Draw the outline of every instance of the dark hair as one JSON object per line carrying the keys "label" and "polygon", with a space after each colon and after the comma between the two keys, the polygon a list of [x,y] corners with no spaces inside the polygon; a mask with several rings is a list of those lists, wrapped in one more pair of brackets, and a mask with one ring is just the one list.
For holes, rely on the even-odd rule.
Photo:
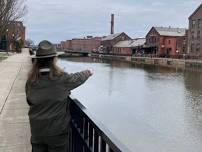
{"label": "dark hair", "polygon": [[32,82],[33,83],[38,83],[38,82],[40,75],[39,69],[44,68],[50,68],[49,78],[52,80],[55,77],[62,76],[64,73],[64,71],[56,65],[56,59],[58,58],[54,57],[51,57],[47,58],[40,58],[34,59],[33,65],[31,70],[30,71],[28,75],[28,80]]}

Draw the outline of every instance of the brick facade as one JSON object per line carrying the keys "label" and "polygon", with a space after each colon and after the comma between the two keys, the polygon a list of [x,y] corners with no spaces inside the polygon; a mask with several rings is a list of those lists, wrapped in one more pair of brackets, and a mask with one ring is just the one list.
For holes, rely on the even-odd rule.
{"label": "brick facade", "polygon": [[186,53],[187,47],[187,35],[185,31],[180,37],[178,34],[178,28],[172,28],[170,27],[166,28],[160,27],[160,29],[164,29],[166,31],[160,31],[162,32],[157,31],[155,27],[152,27],[151,29],[146,36],[146,40],[147,52],[148,50],[151,54],[155,54],[161,56],[174,56]]}
{"label": "brick facade", "polygon": [[67,49],[77,51],[86,51],[88,52],[97,51],[99,46],[101,45],[101,38],[99,37],[86,37],[88,38],[79,39],[75,39],[64,41],[61,42],[61,45],[62,49]]}
{"label": "brick facade", "polygon": [[188,54],[191,56],[200,56],[201,58],[202,54],[202,3],[193,13],[189,18],[189,23],[188,40]]}
{"label": "brick facade", "polygon": [[7,33],[8,39],[8,46],[9,50],[15,50],[14,41],[19,40],[21,39],[24,47],[25,41],[25,27],[22,22],[18,21],[11,21],[13,22],[9,22],[11,23],[9,24]]}
{"label": "brick facade", "polygon": [[[21,45],[20,47],[24,47],[25,43],[25,27],[21,21],[11,21],[8,26],[6,32],[5,30],[5,35],[1,36],[0,41],[0,49],[6,50],[9,51],[16,51],[16,46],[17,44],[16,42],[20,42],[19,43],[17,43]],[[19,50],[17,50],[17,51],[21,51]]]}
{"label": "brick facade", "polygon": [[114,45],[113,48],[113,54],[120,55],[128,55],[130,56],[139,52],[141,52],[142,49],[145,43],[145,38],[135,38],[137,39],[129,40],[121,41]]}
{"label": "brick facade", "polygon": [[103,53],[112,54],[113,54],[113,46],[117,43],[121,41],[128,40],[132,39],[128,36],[128,35],[123,32],[121,33],[115,34],[107,36],[107,37],[102,39],[101,44],[101,45],[103,48]]}
{"label": "brick facade", "polygon": [[132,55],[132,48],[122,47],[114,47],[113,50],[113,54],[122,55]]}

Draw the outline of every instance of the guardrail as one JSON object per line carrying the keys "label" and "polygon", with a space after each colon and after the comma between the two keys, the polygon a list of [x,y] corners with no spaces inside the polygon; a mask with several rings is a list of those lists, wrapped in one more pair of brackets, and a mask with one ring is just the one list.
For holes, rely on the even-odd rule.
{"label": "guardrail", "polygon": [[72,118],[69,137],[69,151],[67,152],[130,152],[130,150],[125,146],[117,139],[113,136],[111,132],[101,123],[93,117],[83,105],[76,99],[71,99],[70,110]]}

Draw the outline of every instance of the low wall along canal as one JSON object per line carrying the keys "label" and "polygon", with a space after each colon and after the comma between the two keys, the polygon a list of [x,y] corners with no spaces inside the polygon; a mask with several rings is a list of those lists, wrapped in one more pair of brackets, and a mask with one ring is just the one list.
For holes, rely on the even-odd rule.
{"label": "low wall along canal", "polygon": [[110,55],[96,54],[92,54],[93,57],[95,57],[103,59],[110,59],[123,61],[136,63],[139,64],[143,64],[167,67],[173,68],[184,69],[201,69],[202,71],[202,61],[198,60],[189,60],[181,59],[163,58],[158,58],[142,57],[138,57],[124,56]]}

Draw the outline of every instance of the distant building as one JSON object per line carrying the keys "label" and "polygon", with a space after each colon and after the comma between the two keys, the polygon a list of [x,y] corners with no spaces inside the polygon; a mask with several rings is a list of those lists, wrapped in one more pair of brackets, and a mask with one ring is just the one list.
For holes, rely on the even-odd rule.
{"label": "distant building", "polygon": [[114,45],[113,48],[113,54],[124,55],[131,55],[136,54],[142,51],[144,45],[146,41],[146,39],[144,38],[136,38],[138,39],[129,40],[121,41]]}
{"label": "distant building", "polygon": [[15,42],[18,41],[22,41],[22,46],[24,46],[25,42],[25,27],[21,21],[14,21],[10,22],[10,23],[8,27],[8,46],[10,51],[14,51],[15,49]]}
{"label": "distant building", "polygon": [[61,46],[62,48],[61,44],[54,44],[54,48],[57,50],[61,50],[62,49]]}
{"label": "distant building", "polygon": [[71,46],[72,40],[68,40],[64,41],[61,41],[61,49],[71,49]]}
{"label": "distant building", "polygon": [[72,48],[72,40],[66,40],[65,44],[65,48],[69,50],[73,49]]}
{"label": "distant building", "polygon": [[202,56],[202,3],[192,14],[189,18],[189,22],[188,39],[188,54],[192,56]]}
{"label": "distant building", "polygon": [[100,50],[104,53],[108,53],[107,54],[111,53],[112,55],[113,51],[113,46],[119,42],[122,41],[127,40],[131,40],[131,39],[128,35],[123,32],[121,33],[112,34],[103,38],[102,39],[101,44],[102,50]]}
{"label": "distant building", "polygon": [[23,22],[19,21],[11,21],[10,23],[9,21],[8,29],[7,27],[6,34],[3,36],[2,36],[0,44],[0,48],[11,51],[15,51],[16,47],[16,42],[20,42],[22,46],[22,48],[25,44],[25,29],[26,29],[24,25],[23,26]]}
{"label": "distant building", "polygon": [[90,52],[97,51],[99,46],[101,45],[101,38],[97,38],[99,37],[95,38],[91,38],[77,39],[72,39],[71,44],[71,49],[77,51],[83,51]]}
{"label": "distant building", "polygon": [[71,40],[63,41],[61,43],[61,48],[64,49],[68,50],[81,51],[85,51],[90,52],[97,51],[99,46],[100,46],[101,42],[101,38],[99,37],[86,36],[88,37],[86,38],[76,38]]}
{"label": "distant building", "polygon": [[146,38],[146,43],[145,52],[148,54],[154,54],[164,57],[162,56],[170,57],[186,53],[187,47],[187,32],[185,28],[181,28],[163,27],[152,27],[150,31],[147,33]]}
{"label": "distant building", "polygon": [[61,47],[61,49],[66,49],[66,43],[65,45],[66,42],[65,41],[61,41],[60,45]]}

